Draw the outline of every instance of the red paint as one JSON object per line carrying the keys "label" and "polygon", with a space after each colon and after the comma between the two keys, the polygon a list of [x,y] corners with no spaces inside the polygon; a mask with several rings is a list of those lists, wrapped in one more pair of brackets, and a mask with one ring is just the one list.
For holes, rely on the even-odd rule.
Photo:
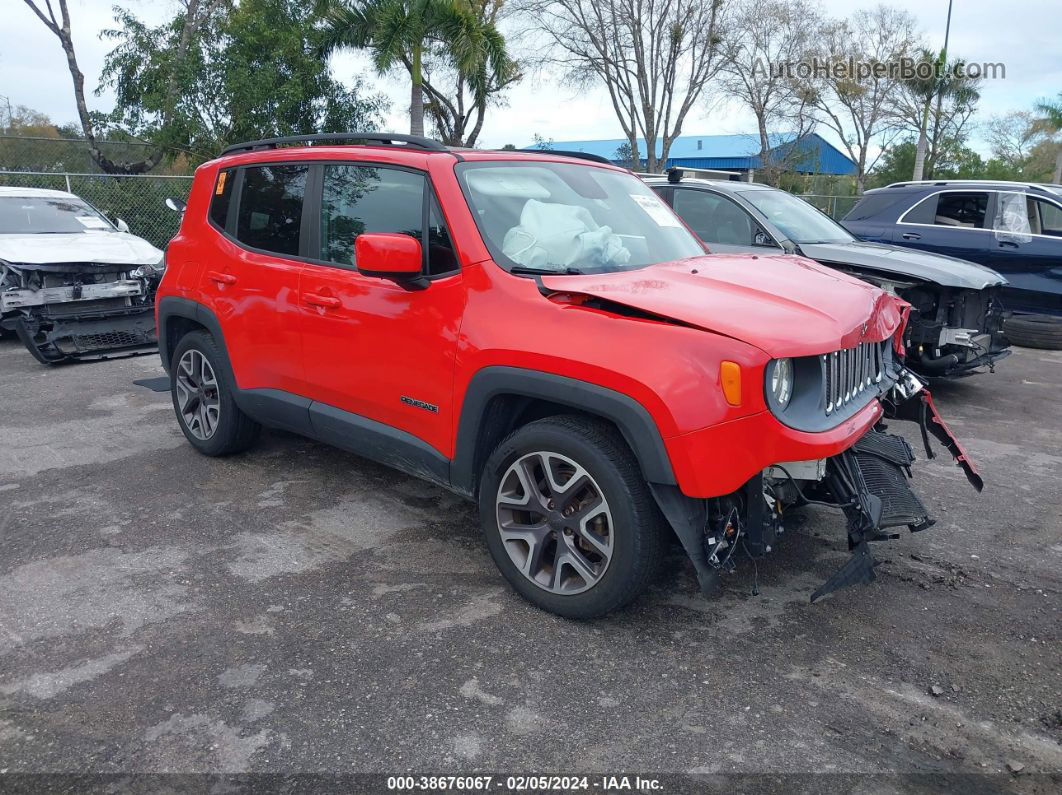
{"label": "red paint", "polygon": [[415,274],[421,273],[423,259],[421,243],[405,234],[361,234],[355,240],[355,260],[360,271],[375,273]]}
{"label": "red paint", "polygon": [[[824,433],[804,433],[785,427],[767,410],[764,400],[764,368],[772,357],[819,354],[898,334],[907,306],[894,296],[805,259],[716,255],[607,275],[543,277],[543,285],[560,293],[546,298],[533,279],[509,274],[492,261],[457,182],[454,155],[392,148],[316,146],[239,154],[205,164],[198,169],[181,230],[169,245],[167,271],[158,294],[191,298],[212,310],[220,320],[238,386],[289,391],[382,422],[420,438],[446,457],[453,457],[460,409],[468,386],[479,369],[495,365],[530,369],[570,377],[623,393],[646,408],[657,424],[682,491],[697,498],[728,493],[769,464],[830,456],[850,447],[882,414],[876,402]],[[460,273],[432,280],[427,289],[408,289],[388,278],[245,250],[208,223],[207,210],[219,167],[293,160],[392,164],[425,171],[434,187],[461,265]],[[405,270],[418,245],[366,235],[356,241],[357,259]],[[718,380],[723,360],[740,365],[742,404],[728,405]],[[573,161],[550,155],[461,152],[467,160]],[[586,303],[592,296],[649,313],[650,319],[627,316]],[[403,395],[439,407],[436,413],[401,402]]]}

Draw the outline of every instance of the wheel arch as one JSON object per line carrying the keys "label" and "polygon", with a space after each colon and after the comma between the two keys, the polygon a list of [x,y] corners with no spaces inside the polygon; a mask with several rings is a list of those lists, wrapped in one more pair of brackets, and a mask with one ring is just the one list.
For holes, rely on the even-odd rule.
{"label": "wheel arch", "polygon": [[606,420],[615,426],[635,455],[643,474],[648,482],[675,485],[676,480],[662,437],[654,420],[646,408],[628,395],[587,382],[543,372],[510,367],[491,366],[477,372],[468,385],[461,408],[456,436],[455,454],[450,465],[451,489],[468,497],[476,497],[480,472],[491,452],[512,430],[541,417],[564,413],[580,413]]}
{"label": "wheel arch", "polygon": [[194,301],[174,296],[165,296],[159,301],[157,322],[158,326],[159,352],[163,367],[168,374],[173,353],[181,338],[192,331],[205,330],[213,337],[227,369],[232,374],[232,368],[220,323],[214,313],[208,308]]}

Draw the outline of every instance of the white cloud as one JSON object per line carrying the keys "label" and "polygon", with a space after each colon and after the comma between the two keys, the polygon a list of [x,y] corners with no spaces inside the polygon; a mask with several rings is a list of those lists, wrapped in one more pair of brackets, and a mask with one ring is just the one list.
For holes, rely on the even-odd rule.
{"label": "white cloud", "polygon": [[[979,112],[981,117],[1029,106],[1038,98],[1055,95],[1062,83],[1062,19],[1058,0],[1026,0],[1001,4],[998,0],[957,0],[952,21],[951,52],[969,61],[1006,63],[1007,79],[987,82]],[[490,112],[481,140],[483,145],[529,144],[534,133],[557,140],[587,138],[621,137],[605,91],[566,88],[545,74],[525,81],[510,90],[507,105]],[[69,74],[58,42],[23,3],[7,0],[4,29],[0,36],[0,96],[45,112],[56,121],[70,121],[76,117]],[[94,89],[110,43],[99,39],[99,32],[113,24],[112,0],[71,0],[71,11],[78,55],[90,91]],[[401,79],[377,78],[358,55],[341,55],[333,64],[340,79],[361,71],[392,98],[393,107],[386,124],[398,132],[407,129],[408,86]],[[685,132],[716,133],[744,132],[751,128],[751,117],[739,107],[706,104],[686,122]],[[890,5],[906,9],[916,16],[933,47],[942,44],[947,0],[890,0]],[[175,2],[126,1],[126,5],[150,22],[164,19],[176,8]],[[874,7],[876,0],[824,0],[825,8],[834,15],[846,15],[857,9]],[[110,92],[99,98],[90,97],[90,105],[103,109],[109,108]]]}

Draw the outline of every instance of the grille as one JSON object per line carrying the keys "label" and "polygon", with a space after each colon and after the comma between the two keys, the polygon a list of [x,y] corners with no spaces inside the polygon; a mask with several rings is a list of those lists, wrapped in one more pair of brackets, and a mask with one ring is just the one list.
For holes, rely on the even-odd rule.
{"label": "grille", "polygon": [[78,349],[82,351],[89,351],[138,345],[146,343],[145,336],[141,334],[119,331],[95,334],[75,335],[73,339]]}
{"label": "grille", "polygon": [[855,347],[822,355],[821,359],[824,369],[825,409],[827,416],[860,398],[863,393],[880,382],[885,375],[885,346],[889,345],[889,340],[876,343],[862,343]]}

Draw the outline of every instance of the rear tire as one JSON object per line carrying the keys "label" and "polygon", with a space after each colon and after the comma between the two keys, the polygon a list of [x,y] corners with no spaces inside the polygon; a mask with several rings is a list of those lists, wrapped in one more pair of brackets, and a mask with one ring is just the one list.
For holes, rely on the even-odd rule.
{"label": "rear tire", "polygon": [[237,405],[234,398],[234,380],[211,335],[204,331],[194,331],[182,337],[176,347],[171,362],[171,397],[178,422],[187,440],[199,452],[208,456],[223,456],[245,451],[255,444],[260,434],[261,425],[250,418]]}
{"label": "rear tire", "polygon": [[1024,347],[1054,350],[1062,350],[1062,318],[1049,315],[1016,315],[1006,319],[1004,325],[1004,334],[1013,345]]}
{"label": "rear tire", "polygon": [[535,421],[519,428],[502,441],[487,460],[480,480],[479,503],[481,524],[488,549],[505,578],[523,596],[542,609],[570,619],[593,619],[630,603],[645,591],[663,561],[668,539],[661,516],[634,455],[616,429],[604,421],[567,414]]}

